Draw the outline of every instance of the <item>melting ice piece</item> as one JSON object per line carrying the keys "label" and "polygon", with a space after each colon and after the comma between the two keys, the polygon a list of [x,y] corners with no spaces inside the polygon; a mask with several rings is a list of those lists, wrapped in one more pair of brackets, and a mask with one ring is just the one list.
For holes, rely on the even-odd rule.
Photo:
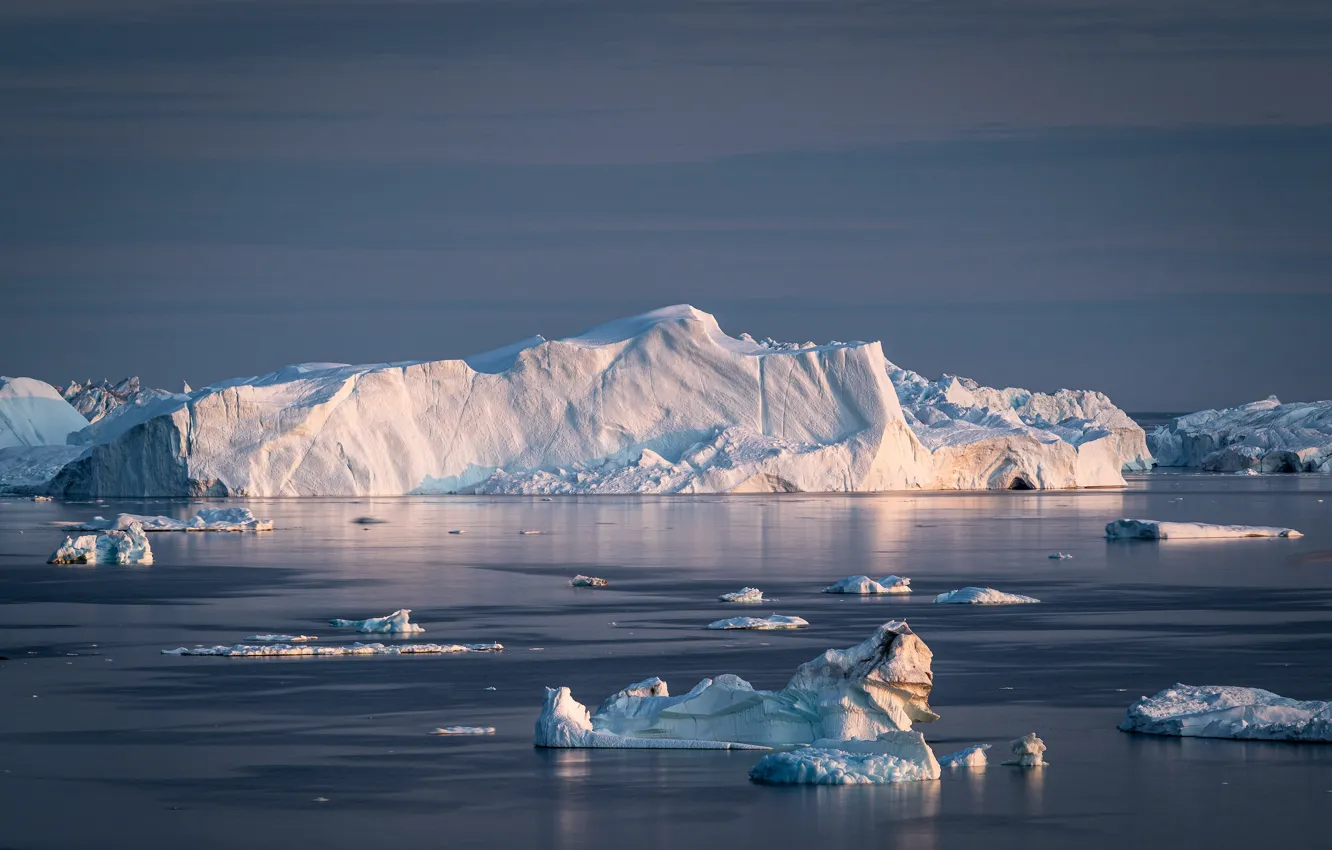
{"label": "melting ice piece", "polygon": [[967,768],[981,768],[987,766],[988,762],[986,751],[992,746],[987,743],[972,746],[937,758],[941,767],[956,768],[962,767]]}
{"label": "melting ice piece", "polygon": [[494,652],[504,650],[500,643],[462,644],[439,644],[429,643],[386,645],[379,643],[356,643],[348,645],[268,644],[181,648],[161,651],[163,655],[191,656],[252,657],[303,656],[333,656],[447,654],[471,652]]}
{"label": "melting ice piece", "polygon": [[317,636],[301,635],[273,634],[260,634],[246,637],[246,641],[266,643],[300,643],[318,640]]}
{"label": "melting ice piece", "polygon": [[81,525],[70,527],[76,530],[125,530],[132,523],[138,523],[145,532],[264,532],[274,530],[273,520],[258,520],[250,510],[241,508],[205,509],[186,520],[177,520],[169,517],[125,514],[119,514],[112,521],[99,516]]}
{"label": "melting ice piece", "polygon": [[1039,599],[1027,596],[1002,592],[994,589],[970,586],[940,594],[934,598],[934,603],[975,604],[1023,604],[1040,603]]}
{"label": "melting ice piece", "polygon": [[1106,537],[1110,539],[1147,539],[1152,540],[1181,539],[1232,538],[1270,537],[1296,538],[1304,536],[1298,531],[1290,528],[1236,525],[1224,525],[1184,522],[1168,522],[1149,520],[1121,519],[1106,524]]}
{"label": "melting ice piece", "polygon": [[52,502],[53,498],[48,496],[36,495],[30,499],[34,502]]}
{"label": "melting ice piece", "polygon": [[366,525],[385,524],[387,521],[377,517],[371,516],[361,516],[352,520],[353,523],[361,525]]}
{"label": "melting ice piece", "polygon": [[1157,735],[1264,740],[1332,742],[1332,701],[1297,701],[1261,689],[1231,686],[1194,686],[1177,684],[1150,697],[1143,697],[1128,708],[1125,720],[1118,726],[1123,731]]}
{"label": "melting ice piece", "polygon": [[1072,559],[1073,555],[1069,553],[1060,552],[1056,552],[1049,555],[1049,559],[1060,560]]}
{"label": "melting ice piece", "polygon": [[570,586],[576,587],[603,588],[608,586],[608,581],[603,578],[583,575],[579,574],[569,582]]}
{"label": "melting ice piece", "polygon": [[466,533],[465,529],[454,529],[456,530],[451,530],[447,533],[454,535],[460,535]]}
{"label": "melting ice piece", "polygon": [[876,581],[864,575],[846,577],[823,589],[822,593],[867,595],[876,594],[898,594],[911,592],[910,579],[894,575],[887,576],[881,581]]}
{"label": "melting ice piece", "polygon": [[542,531],[538,530],[520,530],[518,533],[521,535],[537,535],[542,534]]}
{"label": "melting ice piece", "polygon": [[151,565],[153,561],[152,550],[142,527],[136,522],[130,522],[121,530],[109,530],[93,534],[67,536],[64,542],[51,556],[48,563],[57,564],[96,564]]}
{"label": "melting ice piece", "polygon": [[760,759],[749,773],[751,780],[765,784],[811,784],[815,785],[882,784],[911,781],[937,780],[940,776],[940,765],[921,733],[913,731],[889,731],[872,741],[823,739],[794,751],[769,754]]}
{"label": "melting ice piece", "polygon": [[406,634],[425,632],[423,627],[410,622],[411,609],[400,609],[389,615],[361,620],[334,619],[330,621],[331,625],[337,627],[350,627],[361,633]]}
{"label": "melting ice piece", "polygon": [[1029,733],[1021,738],[1014,740],[1010,744],[1015,759],[1003,764],[1025,767],[1043,766],[1047,764],[1042,756],[1046,749],[1044,742],[1033,733]]}
{"label": "melting ice piece", "polygon": [[[939,719],[927,703],[932,684],[931,652],[903,621],[889,621],[859,645],[843,650],[830,650],[800,666],[785,688],[778,691],[759,690],[732,673],[704,679],[685,695],[670,697],[665,682],[655,678],[638,682],[610,697],[592,715],[563,688],[548,690],[545,707],[536,727],[536,746],[591,747],[716,746],[721,742],[766,745],[806,744],[823,739],[872,741],[885,732],[909,730],[912,723]],[[674,744],[653,743],[664,739],[673,740]]]}
{"label": "melting ice piece", "polygon": [[794,629],[810,625],[802,617],[773,614],[766,618],[738,617],[719,620],[709,623],[706,628],[716,630],[777,630]]}
{"label": "melting ice piece", "polygon": [[435,728],[430,734],[440,736],[472,736],[493,735],[496,731],[494,727],[484,726],[450,726]]}
{"label": "melting ice piece", "polygon": [[745,587],[740,590],[723,594],[718,597],[718,601],[734,603],[753,604],[763,603],[763,593],[760,589],[752,587]]}

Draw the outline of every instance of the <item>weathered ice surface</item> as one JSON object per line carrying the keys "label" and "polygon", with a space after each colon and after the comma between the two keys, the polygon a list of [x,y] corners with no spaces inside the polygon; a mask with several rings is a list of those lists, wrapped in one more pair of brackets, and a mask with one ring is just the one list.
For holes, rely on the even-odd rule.
{"label": "weathered ice surface", "polygon": [[809,784],[816,785],[885,784],[899,782],[937,780],[940,776],[940,764],[920,733],[913,731],[884,732],[874,741],[819,740],[808,746],[791,751],[765,755],[751,770],[749,776],[753,781],[765,784]]}
{"label": "weathered ice surface", "polygon": [[153,561],[152,550],[142,527],[136,522],[131,521],[121,528],[82,535],[66,537],[65,541],[51,556],[48,562],[54,564],[98,564],[151,565]]}
{"label": "weathered ice surface", "polygon": [[1228,686],[1194,686],[1177,684],[1150,697],[1142,697],[1127,710],[1126,719],[1118,726],[1122,731],[1171,736],[1293,741],[1332,742],[1332,702],[1293,700],[1262,689]]}
{"label": "weathered ice surface", "polygon": [[1244,538],[1267,537],[1296,538],[1304,536],[1298,531],[1290,528],[1259,526],[1228,525],[1182,522],[1164,522],[1151,520],[1119,519],[1106,525],[1106,535],[1107,539],[1137,539],[1158,540],[1173,539]]}
{"label": "weathered ice surface", "polygon": [[66,444],[68,437],[84,428],[88,424],[71,405],[49,384],[30,378],[12,378],[0,376],[0,448],[53,446]]}
{"label": "weathered ice surface", "polygon": [[1028,596],[1003,592],[987,587],[976,587],[972,586],[939,594],[935,597],[934,602],[944,604],[1038,604],[1041,600]]}
{"label": "weathered ice surface", "polygon": [[123,529],[137,522],[145,532],[264,532],[273,530],[273,520],[258,520],[250,510],[242,508],[209,509],[205,507],[187,520],[178,520],[163,516],[120,514],[112,521],[99,516],[72,528],[79,530]]}
{"label": "weathered ice surface", "polygon": [[1265,400],[1220,410],[1206,410],[1175,418],[1170,424],[1156,427],[1148,436],[1148,443],[1160,466],[1194,467],[1217,472],[1253,471],[1260,473],[1280,473],[1303,472],[1332,473],[1332,400],[1283,404],[1273,395]]}

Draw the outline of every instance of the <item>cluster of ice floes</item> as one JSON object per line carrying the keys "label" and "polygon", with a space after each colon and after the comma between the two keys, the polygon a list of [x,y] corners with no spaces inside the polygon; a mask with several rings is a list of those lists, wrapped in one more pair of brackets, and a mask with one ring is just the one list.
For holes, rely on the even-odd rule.
{"label": "cluster of ice floes", "polygon": [[986,743],[971,746],[943,756],[938,757],[938,763],[941,767],[954,768],[984,768],[989,764],[986,752],[992,746]]}
{"label": "cluster of ice floes", "polygon": [[744,587],[741,590],[722,594],[718,597],[718,601],[731,603],[748,604],[759,604],[765,601],[763,593],[760,589],[752,587]]}
{"label": "cluster of ice floes", "polygon": [[426,630],[418,624],[410,622],[411,609],[400,609],[388,615],[360,620],[336,619],[330,620],[330,625],[342,628],[351,628],[360,633],[393,634],[410,634],[421,633]]}
{"label": "cluster of ice floes", "polygon": [[608,586],[608,581],[603,578],[579,574],[572,579],[569,583],[571,587],[598,588],[604,588]]}
{"label": "cluster of ice floes", "polygon": [[1299,531],[1289,528],[1260,526],[1232,525],[1129,519],[1119,519],[1106,524],[1106,535],[1107,539],[1139,539],[1154,540],[1177,539],[1271,538],[1296,538],[1304,536]]}
{"label": "cluster of ice floes", "polygon": [[878,581],[863,575],[858,575],[842,579],[823,589],[822,593],[871,595],[878,594],[902,594],[912,592],[909,578],[894,575],[890,575]]}
{"label": "cluster of ice floes", "polygon": [[707,628],[714,630],[783,630],[800,628],[810,625],[802,617],[774,614],[766,618],[746,617],[739,617],[723,619],[709,623]]}
{"label": "cluster of ice floes", "polygon": [[1203,411],[1176,418],[1168,425],[1156,427],[1146,438],[1160,466],[1193,467],[1215,472],[1253,471],[1261,473],[1313,472],[1332,473],[1332,400],[1304,403],[1283,404],[1275,396],[1235,408]]}
{"label": "cluster of ice floes", "polygon": [[54,564],[95,564],[150,565],[154,562],[152,550],[143,528],[136,522],[132,521],[121,527],[92,534],[66,536],[65,540],[51,556],[48,562]]}
{"label": "cluster of ice floes", "polygon": [[347,645],[311,645],[307,643],[291,644],[238,644],[230,646],[197,647],[162,650],[162,654],[181,656],[257,657],[315,656],[363,656],[386,655],[443,654],[503,651],[503,646],[498,643],[454,644],[414,643],[387,645],[379,643],[357,643]]}
{"label": "cluster of ice floes", "polygon": [[1039,599],[1028,596],[1003,592],[987,587],[968,586],[960,589],[939,594],[935,597],[934,602],[944,604],[1027,604],[1040,603]]}
{"label": "cluster of ice floes", "polygon": [[1262,689],[1228,686],[1194,686],[1177,684],[1150,697],[1143,697],[1130,706],[1119,728],[1124,731],[1169,736],[1316,742],[1332,742],[1332,702],[1293,700]]}
{"label": "cluster of ice floes", "polygon": [[86,497],[390,495],[461,492],[500,493],[807,492],[1121,485],[1120,469],[1147,463],[1141,430],[1100,394],[1062,391],[1053,395],[985,388],[957,378],[930,383],[887,362],[877,341],[788,346],[726,336],[711,315],[679,305],[604,325],[575,337],[550,342],[538,337],[467,359],[367,365],[305,363],[180,394],[153,393],[109,409],[118,387],[72,390],[72,398],[105,415],[84,429],[78,412],[47,386],[68,423],[40,440],[40,445],[75,443],[86,449],[42,485],[51,495]]}
{"label": "cluster of ice floes", "polygon": [[883,784],[900,782],[934,780],[940,778],[940,765],[921,733],[913,731],[892,731],[883,733],[874,741],[848,740],[817,740],[808,746],[787,752],[772,753],[761,758],[749,772],[750,779],[765,784],[811,784],[816,785]]}
{"label": "cluster of ice floes", "polygon": [[72,528],[79,530],[112,530],[123,529],[134,523],[139,524],[145,532],[264,532],[273,530],[273,520],[258,520],[250,510],[242,508],[228,508],[212,509],[204,508],[185,521],[162,516],[135,515],[123,513],[111,520],[98,516],[87,522]]}

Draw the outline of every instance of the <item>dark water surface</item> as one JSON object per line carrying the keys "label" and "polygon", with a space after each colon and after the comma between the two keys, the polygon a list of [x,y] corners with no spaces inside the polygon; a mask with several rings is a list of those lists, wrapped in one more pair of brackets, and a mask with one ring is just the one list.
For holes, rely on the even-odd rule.
{"label": "dark water surface", "polygon": [[[1114,729],[1131,700],[1175,683],[1258,685],[1295,698],[1332,698],[1332,482],[1315,476],[1243,477],[1156,474],[1134,478],[1127,490],[1029,493],[625,498],[425,498],[246,502],[280,528],[270,535],[154,534],[154,567],[56,567],[43,563],[62,537],[52,523],[125,510],[187,516],[198,508],[183,502],[72,504],[0,503],[0,788],[0,848],[585,847],[750,847],[1053,848],[1330,846],[1332,747],[1135,737]],[[681,693],[703,676],[733,671],[761,687],[781,687],[798,664],[829,648],[857,644],[885,619],[905,617],[935,652],[934,706],[944,720],[920,726],[940,754],[982,740],[997,744],[1034,730],[1048,743],[1048,769],[947,773],[941,781],[878,787],[767,788],[746,780],[756,753],[535,750],[530,744],[545,685],[568,685],[590,707],[628,683],[659,674]],[[305,633],[342,641],[326,620],[380,615],[409,606],[431,641],[502,641],[501,655],[252,660],[161,656],[164,647],[237,642],[256,632]],[[1119,516],[1294,526],[1307,534],[1300,540],[1107,543],[1102,526]],[[802,615],[813,625],[796,633],[705,632],[707,621],[756,610],[712,601],[747,584],[781,600],[757,611]],[[910,575],[918,592],[904,599],[820,595],[827,582],[856,573]],[[1041,597],[1041,606],[932,606],[932,595],[973,583]],[[494,738],[441,738],[426,734],[437,725],[495,725]],[[574,590],[565,584],[578,571],[610,578],[610,590]],[[388,522],[366,527],[351,521],[369,514]]]}

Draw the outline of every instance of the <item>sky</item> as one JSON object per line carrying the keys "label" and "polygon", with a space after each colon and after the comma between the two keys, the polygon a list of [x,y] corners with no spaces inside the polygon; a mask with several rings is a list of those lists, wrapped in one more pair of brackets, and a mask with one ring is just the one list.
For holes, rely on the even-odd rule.
{"label": "sky", "polygon": [[1281,0],[923,0],[877,3],[832,0],[535,2],[308,0],[46,0],[0,3],[0,373],[61,381],[131,375],[173,390],[304,361],[370,362],[460,357],[532,335],[568,336],[609,319],[680,302],[714,313],[726,331],[787,340],[881,340],[890,360],[928,375],[961,374],[998,386],[1100,388],[1129,411],[1186,411],[1276,395],[1290,401],[1332,397],[1332,4]]}

